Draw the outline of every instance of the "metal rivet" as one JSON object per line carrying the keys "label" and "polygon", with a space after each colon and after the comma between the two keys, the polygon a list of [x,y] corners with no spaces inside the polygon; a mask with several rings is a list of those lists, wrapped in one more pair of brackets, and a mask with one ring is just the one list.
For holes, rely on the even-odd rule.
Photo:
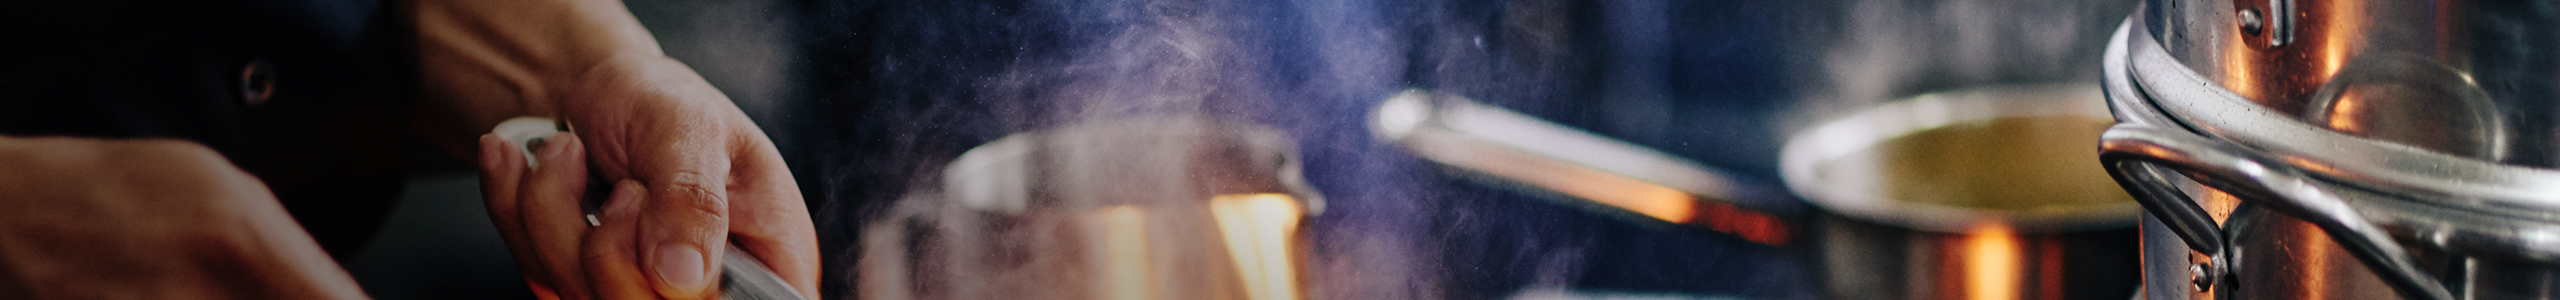
{"label": "metal rivet", "polygon": [[2243,34],[2250,36],[2255,36],[2260,35],[2265,27],[2265,20],[2263,15],[2255,8],[2244,8],[2240,10],[2238,15],[2240,28]]}
{"label": "metal rivet", "polygon": [[276,68],[270,63],[262,59],[258,59],[247,62],[241,72],[239,80],[239,88],[244,104],[254,107],[267,103],[272,97],[274,93]]}
{"label": "metal rivet", "polygon": [[2198,262],[2190,266],[2191,282],[2195,291],[2199,293],[2210,291],[2214,279],[2214,275],[2211,271],[2210,262]]}

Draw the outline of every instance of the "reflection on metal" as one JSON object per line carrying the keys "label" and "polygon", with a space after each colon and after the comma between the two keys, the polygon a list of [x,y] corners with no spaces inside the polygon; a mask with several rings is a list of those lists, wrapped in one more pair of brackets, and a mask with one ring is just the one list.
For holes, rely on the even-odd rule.
{"label": "reflection on metal", "polygon": [[1301,299],[1318,291],[1306,266],[1312,264],[1305,221],[1322,211],[1322,198],[1303,183],[1293,142],[1277,131],[1258,126],[1188,117],[1164,117],[1086,123],[1013,135],[968,151],[951,163],[938,184],[918,189],[865,227],[857,289],[861,299]]}
{"label": "reflection on metal", "polygon": [[2353,136],[2408,145],[2446,154],[2487,161],[2503,160],[2506,156],[2508,135],[2504,118],[2487,94],[2469,75],[2421,57],[2399,53],[2385,53],[2358,57],[2341,73],[2336,74],[2311,97],[2303,121]]}
{"label": "reflection on metal", "polygon": [[1298,247],[1292,247],[1292,238],[1303,216],[1295,201],[1285,194],[1220,195],[1210,200],[1210,210],[1216,219],[1229,253],[1235,262],[1249,300],[1292,300],[1299,299],[1291,252]]}
{"label": "reflection on metal", "polygon": [[1086,217],[1087,225],[1099,250],[1092,253],[1098,256],[1092,260],[1101,282],[1095,299],[1136,300],[1159,299],[1154,292],[1160,288],[1151,285],[1159,282],[1153,264],[1149,261],[1146,214],[1142,208],[1128,205],[1116,205],[1095,210]]}
{"label": "reflection on metal", "polygon": [[1987,86],[1928,94],[1883,104],[1828,121],[1794,135],[1782,153],[1780,166],[1788,186],[1815,205],[1842,216],[1824,219],[1822,254],[1833,299],[2065,299],[2065,286],[2103,285],[2109,274],[2071,270],[2063,256],[2076,255],[2100,261],[2122,261],[2105,249],[2071,248],[2065,241],[2082,241],[2111,234],[2127,236],[2141,208],[2106,177],[2094,153],[2082,153],[2106,126],[2106,109],[2094,85]]}
{"label": "reflection on metal", "polygon": [[1394,95],[1380,105],[1371,123],[1377,134],[1429,160],[1486,176],[1477,177],[1537,191],[1551,192],[1665,222],[1695,225],[1766,244],[1784,244],[1791,238],[1789,227],[1768,212],[1786,213],[1798,210],[1781,195],[1750,189],[1718,171],[1673,156],[1461,98],[1419,90],[1410,90]]}
{"label": "reflection on metal", "polygon": [[[2023,267],[2022,249],[2015,231],[2004,225],[1996,223],[1984,223],[1966,235],[1965,260],[1965,300],[2019,300],[2022,279],[2021,275],[2027,271]],[[2058,267],[2059,263],[2048,263],[2049,266]]]}
{"label": "reflection on metal", "polygon": [[[2549,92],[2560,89],[2546,61],[2556,53],[2550,43],[2507,38],[2517,36],[2548,37],[2559,22],[2541,2],[2345,0],[2301,6],[2300,47],[2230,51],[2231,33],[2200,29],[2228,24],[2213,7],[2181,7],[2177,1],[2148,1],[2155,9],[2137,13],[2108,47],[2104,77],[2120,126],[2109,131],[2102,147],[2124,188],[2136,192],[2153,217],[2144,231],[2146,297],[2153,299],[2354,299],[2555,299],[2560,247],[2546,232],[2560,232],[2560,171],[2554,171],[2555,115]],[[2219,278],[2210,293],[2171,289],[2189,278]],[[2238,202],[2223,214],[2204,214],[2215,202]],[[2210,262],[2215,267],[2192,270],[2166,261]]]}
{"label": "reflection on metal", "polygon": [[[2317,56],[2320,68],[2317,74],[2320,78],[2329,78],[2343,68],[2349,56],[2353,55],[2355,44],[2359,40],[2366,22],[2361,18],[2322,18],[2325,27]],[[2363,1],[2324,1],[2326,11],[2321,11],[2322,15],[2333,16],[2358,16],[2365,15]],[[2270,0],[2274,2],[2280,2],[2291,6],[2289,0]],[[2285,19],[2291,19],[2293,14],[2284,14]]]}

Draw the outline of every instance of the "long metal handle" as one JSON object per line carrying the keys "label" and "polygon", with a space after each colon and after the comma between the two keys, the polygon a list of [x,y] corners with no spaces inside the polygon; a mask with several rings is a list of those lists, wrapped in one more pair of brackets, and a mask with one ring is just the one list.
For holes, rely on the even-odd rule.
{"label": "long metal handle", "polygon": [[2117,124],[2102,135],[2100,159],[2114,177],[2140,200],[2146,209],[2162,219],[2194,250],[2208,255],[2220,264],[2228,242],[2204,210],[2170,185],[2167,170],[2179,171],[2209,187],[2237,196],[2247,202],[2264,205],[2313,223],[2403,295],[2411,299],[2454,299],[2446,288],[2412,261],[2406,249],[2348,205],[2344,200],[2303,179],[2301,172],[2233,145],[2216,141],[2182,131],[2164,130],[2137,124]]}
{"label": "long metal handle", "polygon": [[1455,96],[1416,89],[1398,93],[1379,105],[1370,125],[1378,136],[1430,161],[1485,176],[1466,176],[1497,186],[1516,188],[1535,194],[1551,194],[1588,201],[1576,206],[1612,213],[1630,213],[1641,217],[1733,234],[1747,240],[1770,245],[1787,245],[1793,235],[1787,219],[1804,216],[1805,206],[1766,184],[1748,181],[1739,176],[1669,154]]}

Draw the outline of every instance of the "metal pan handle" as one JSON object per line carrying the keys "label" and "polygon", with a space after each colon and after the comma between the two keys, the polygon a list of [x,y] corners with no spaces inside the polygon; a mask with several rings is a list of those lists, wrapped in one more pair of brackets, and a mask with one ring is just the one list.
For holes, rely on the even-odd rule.
{"label": "metal pan handle", "polygon": [[2146,210],[2163,220],[2193,250],[2208,255],[2216,268],[2203,271],[2219,273],[2229,265],[2223,260],[2228,241],[2203,209],[2171,185],[2168,171],[2175,170],[2207,186],[2237,196],[2245,202],[2262,205],[2311,222],[2365,264],[2407,299],[2454,299],[2446,288],[2412,261],[2406,249],[2338,197],[2305,180],[2301,172],[2232,144],[2223,143],[2180,130],[2164,130],[2140,124],[2117,124],[2102,135],[2100,160],[2116,180],[2138,199]]}

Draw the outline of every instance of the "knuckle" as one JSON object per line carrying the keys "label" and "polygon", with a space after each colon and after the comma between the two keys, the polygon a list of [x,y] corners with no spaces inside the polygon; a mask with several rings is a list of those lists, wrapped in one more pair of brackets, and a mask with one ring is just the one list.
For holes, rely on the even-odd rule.
{"label": "knuckle", "polygon": [[720,219],[725,217],[728,199],[722,184],[712,177],[701,173],[689,172],[680,172],[673,175],[659,190],[664,195],[657,206],[666,213],[680,214],[687,218]]}

